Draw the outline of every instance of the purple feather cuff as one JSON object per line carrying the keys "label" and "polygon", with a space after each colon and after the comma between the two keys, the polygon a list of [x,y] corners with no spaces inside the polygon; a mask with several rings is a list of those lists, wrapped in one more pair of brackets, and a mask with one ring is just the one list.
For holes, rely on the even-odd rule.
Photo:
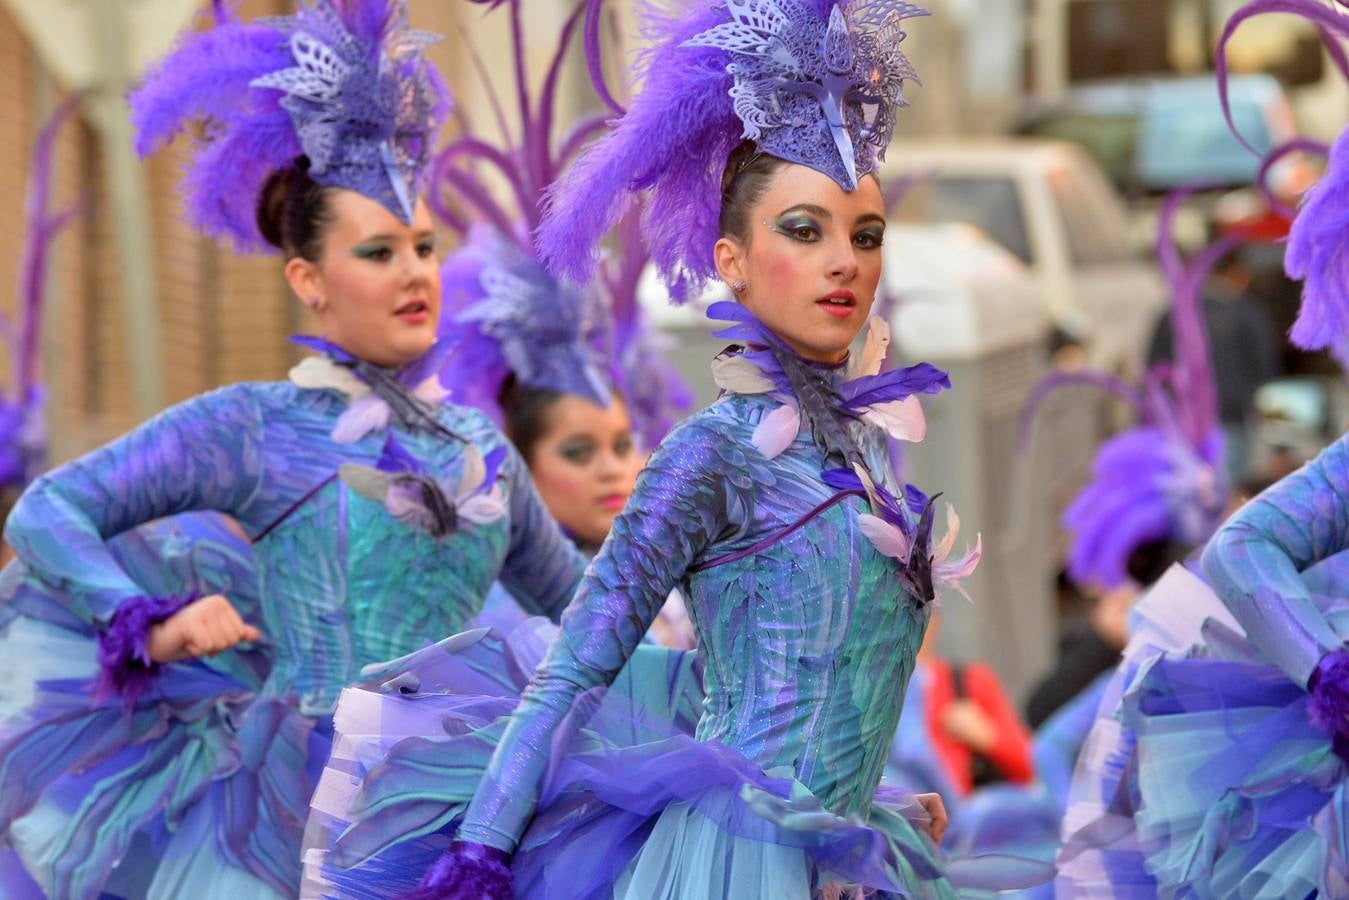
{"label": "purple feather cuff", "polygon": [[120,695],[124,708],[129,710],[162,672],[163,667],[149,658],[148,644],[151,628],[167,619],[197,598],[191,597],[142,597],[133,597],[119,606],[106,629],[99,637],[99,655],[100,671],[94,683],[94,699],[101,703]]}
{"label": "purple feather cuff", "polygon": [[1349,648],[1343,648],[1324,655],[1308,682],[1308,689],[1311,694],[1309,713],[1314,722],[1331,733],[1334,752],[1349,764]]}
{"label": "purple feather cuff", "polygon": [[502,850],[478,843],[456,840],[447,852],[440,857],[427,873],[417,890],[404,896],[403,900],[512,900],[513,894],[509,854]]}

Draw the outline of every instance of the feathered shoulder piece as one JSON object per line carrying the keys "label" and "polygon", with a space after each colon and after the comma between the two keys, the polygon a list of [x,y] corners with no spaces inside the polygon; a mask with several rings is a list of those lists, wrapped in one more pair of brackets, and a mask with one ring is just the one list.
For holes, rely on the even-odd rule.
{"label": "feathered shoulder piece", "polygon": [[912,3],[890,0],[687,0],[670,16],[647,9],[646,31],[652,47],[642,56],[643,89],[606,135],[596,142],[552,191],[537,243],[542,257],[554,273],[585,283],[597,263],[599,241],[621,220],[633,192],[650,191],[643,232],[659,272],[676,300],[682,300],[715,274],[711,250],[717,238],[722,172],[730,152],[744,139],[752,139],[762,151],[822,171],[848,190],[874,169],[892,135],[905,80],[916,80],[912,66],[898,48],[905,35],[902,20],[927,13]]}
{"label": "feathered shoulder piece", "polygon": [[406,0],[302,0],[295,15],[243,23],[219,14],[215,28],[186,35],[175,50],[153,68],[130,98],[138,151],[144,156],[176,135],[191,120],[205,126],[182,185],[190,222],[211,236],[231,239],[238,249],[250,252],[267,249],[255,222],[256,201],[269,176],[304,155],[310,162],[309,175],[320,184],[351,189],[379,202],[405,222],[410,222],[439,126],[449,111],[449,93],[421,51],[438,37],[408,28]]}

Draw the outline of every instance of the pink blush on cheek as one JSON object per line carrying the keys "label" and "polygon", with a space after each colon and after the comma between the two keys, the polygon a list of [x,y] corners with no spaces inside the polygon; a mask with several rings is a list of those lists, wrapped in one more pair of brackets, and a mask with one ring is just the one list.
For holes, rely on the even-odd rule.
{"label": "pink blush on cheek", "polygon": [[[756,315],[772,328],[774,320],[781,321],[780,317],[791,310],[814,302],[812,285],[819,280],[818,273],[812,278],[811,269],[799,248],[774,246],[756,249],[751,270],[751,293],[759,299]],[[773,243],[786,243],[780,240]]]}

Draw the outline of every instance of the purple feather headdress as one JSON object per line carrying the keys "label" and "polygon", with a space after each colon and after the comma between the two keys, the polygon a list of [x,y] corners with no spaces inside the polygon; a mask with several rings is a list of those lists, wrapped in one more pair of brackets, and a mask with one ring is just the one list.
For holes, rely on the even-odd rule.
{"label": "purple feather headdress", "polygon": [[145,156],[178,133],[188,120],[204,120],[205,130],[183,184],[189,220],[209,235],[231,239],[242,252],[268,249],[254,222],[257,199],[269,176],[304,155],[310,161],[309,175],[320,184],[351,189],[379,202],[404,221],[410,222],[439,126],[449,111],[449,93],[421,51],[437,36],[408,29],[406,0],[314,0],[302,3],[294,16],[269,18],[245,24],[217,12],[216,27],[189,35],[149,73],[130,99],[138,152]]}
{"label": "purple feather headdress", "polygon": [[[1325,176],[1306,193],[1292,224],[1285,256],[1285,268],[1290,278],[1303,281],[1302,305],[1289,335],[1293,343],[1304,349],[1342,351],[1349,340],[1349,128],[1345,129],[1330,148],[1303,138],[1276,149],[1263,161],[1261,188],[1273,208],[1284,209],[1264,184],[1264,176],[1278,159],[1293,151],[1310,150],[1329,156]],[[1339,40],[1349,38],[1349,15],[1318,0],[1254,0],[1233,13],[1221,35],[1215,59],[1222,103],[1228,122],[1239,141],[1255,152],[1237,129],[1230,115],[1227,90],[1227,44],[1239,26],[1249,18],[1268,13],[1299,14],[1317,26],[1338,69],[1349,79],[1349,58]]]}
{"label": "purple feather headdress", "polygon": [[631,105],[552,190],[537,241],[541,255],[552,272],[584,283],[594,273],[600,241],[623,218],[633,192],[651,191],[642,231],[660,274],[677,302],[685,299],[715,274],[711,250],[718,236],[721,176],[729,154],[744,138],[752,139],[766,152],[829,174],[846,190],[873,169],[891,138],[905,80],[916,80],[911,64],[897,49],[905,35],[901,22],[926,11],[899,0],[685,0],[679,13],[666,17],[648,6],[645,32],[653,47],[642,55],[644,89]]}
{"label": "purple feather headdress", "polygon": [[1071,535],[1067,572],[1076,583],[1115,587],[1128,579],[1127,562],[1134,551],[1146,543],[1164,540],[1193,544],[1205,542],[1220,523],[1227,505],[1228,493],[1216,388],[1202,310],[1202,288],[1210,269],[1239,243],[1234,237],[1219,238],[1185,264],[1171,239],[1178,207],[1192,190],[1171,193],[1164,206],[1159,225],[1157,255],[1171,287],[1175,360],[1154,366],[1138,389],[1112,376],[1096,373],[1057,373],[1044,380],[1032,395],[1022,418],[1023,435],[1039,405],[1050,392],[1071,383],[1102,387],[1134,406],[1139,423],[1102,444],[1093,463],[1091,479],[1064,512],[1063,523]]}
{"label": "purple feather headdress", "polygon": [[598,316],[590,337],[591,344],[608,363],[608,377],[624,399],[640,448],[653,449],[681,417],[694,407],[693,393],[667,356],[674,343],[667,334],[650,327],[638,298],[638,282],[649,260],[641,235],[641,217],[643,205],[639,200],[615,230],[614,252],[601,261],[599,282],[608,301],[606,314]]}
{"label": "purple feather headdress", "polygon": [[[441,334],[460,345],[443,378],[458,401],[482,408],[500,422],[497,398],[502,382],[511,371],[524,384],[571,392],[605,406],[615,387],[624,399],[637,434],[646,446],[655,446],[692,401],[692,395],[664,356],[661,336],[646,327],[637,299],[637,282],[649,258],[636,227],[640,205],[624,220],[615,249],[603,262],[592,289],[582,290],[566,279],[553,279],[535,259],[533,241],[547,190],[585,145],[604,129],[608,113],[588,114],[565,129],[556,129],[555,105],[562,67],[572,40],[581,26],[589,69],[596,91],[612,111],[622,111],[606,85],[600,61],[601,0],[590,0],[565,20],[538,97],[530,95],[521,0],[487,0],[491,9],[509,5],[515,74],[518,126],[514,135],[492,86],[491,70],[474,56],[495,112],[500,142],[487,141],[465,119],[463,132],[436,156],[429,202],[435,214],[469,239],[466,246],[446,260],[441,278],[446,301]],[[483,189],[477,166],[504,178],[509,189],[503,201]]]}
{"label": "purple feather headdress", "polygon": [[585,338],[587,306],[593,310],[593,300],[575,285],[555,281],[537,261],[491,227],[482,224],[471,229],[468,240],[446,259],[442,271],[443,304],[440,338],[455,345],[453,356],[440,379],[455,401],[484,409],[501,423],[497,397],[508,374],[529,388],[553,390],[578,395],[602,407],[609,404],[610,390],[600,370],[598,360]]}
{"label": "purple feather headdress", "polygon": [[45,467],[47,446],[43,415],[44,398],[38,376],[41,309],[45,286],[48,253],[58,233],[76,218],[80,210],[79,201],[54,213],[49,210],[56,140],[61,127],[77,113],[84,94],[72,94],[52,113],[40,131],[35,144],[26,199],[24,239],[19,272],[19,321],[16,329],[0,314],[0,338],[10,347],[13,364],[12,397],[0,389],[0,488],[25,486]]}

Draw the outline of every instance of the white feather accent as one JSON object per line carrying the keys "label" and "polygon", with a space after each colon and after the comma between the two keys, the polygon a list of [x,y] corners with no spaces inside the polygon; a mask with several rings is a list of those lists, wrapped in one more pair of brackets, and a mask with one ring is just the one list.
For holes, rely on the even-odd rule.
{"label": "white feather accent", "polygon": [[867,493],[869,502],[873,510],[877,510],[881,509],[881,502],[875,488],[875,484],[866,468],[858,462],[852,463],[852,469],[859,479]]}
{"label": "white feather accent", "polygon": [[889,325],[879,315],[869,319],[869,327],[862,354],[850,360],[846,376],[848,380],[878,374],[887,355],[891,337]]}
{"label": "white feather accent", "polygon": [[885,430],[893,439],[917,443],[924,439],[926,431],[926,423],[924,411],[917,397],[912,395],[901,400],[888,401],[866,408],[862,415],[864,420]]}
{"label": "white feather accent", "polygon": [[339,468],[339,478],[355,493],[368,499],[383,503],[390,489],[391,478],[388,474],[368,466],[344,462]]}
{"label": "white feather accent", "polygon": [[773,459],[789,447],[799,434],[801,421],[799,409],[794,404],[784,403],[764,416],[756,428],[752,436],[752,443],[767,459]]}
{"label": "white feather accent", "polygon": [[503,494],[498,487],[494,487],[489,493],[470,497],[456,504],[459,517],[476,525],[485,525],[501,520],[506,514],[506,506]]}
{"label": "white feather accent", "polygon": [[434,406],[439,405],[451,396],[451,392],[442,385],[438,375],[432,375],[417,385],[412,392],[414,396]]}
{"label": "white feather accent", "polygon": [[374,394],[368,394],[354,401],[350,407],[339,416],[331,433],[332,439],[339,444],[350,444],[358,441],[370,432],[387,428],[390,416],[390,409],[387,403]]}
{"label": "white feather accent", "polygon": [[954,563],[944,563],[940,565],[934,565],[933,572],[934,581],[948,587],[954,588],[973,604],[973,600],[960,582],[972,574],[980,561],[982,553],[981,535],[976,535],[976,547],[963,558]]}
{"label": "white feather accent", "polygon": [[464,462],[457,491],[455,495],[457,501],[462,500],[470,495],[482,485],[486,476],[485,460],[481,452],[476,446],[468,444],[464,452]]}
{"label": "white feather accent", "polygon": [[935,565],[945,561],[953,548],[959,532],[960,524],[959,518],[952,504],[946,503],[946,509],[947,527],[944,536],[932,558]]}
{"label": "white feather accent", "polygon": [[976,536],[976,544],[975,548],[959,560],[953,563],[944,563],[940,568],[942,576],[942,580],[952,584],[957,581],[967,577],[975,571],[982,555],[982,543],[981,534]]}
{"label": "white feather accent", "polygon": [[420,521],[424,518],[428,518],[425,507],[417,496],[403,487],[397,484],[390,486],[385,502],[386,510],[393,516],[403,521],[411,519]]}
{"label": "white feather accent", "polygon": [[311,389],[334,389],[339,391],[350,399],[355,400],[370,394],[370,388],[353,374],[350,369],[338,365],[326,356],[311,356],[305,358],[291,369],[288,376],[291,382],[302,388]]}
{"label": "white feather accent", "polygon": [[773,382],[763,374],[758,366],[741,356],[733,355],[715,359],[711,366],[714,382],[722,389],[733,393],[746,394],[759,394],[772,392],[775,388]]}
{"label": "white feather accent", "polygon": [[882,555],[904,561],[908,559],[911,545],[907,536],[898,528],[881,518],[867,514],[858,514],[857,519],[858,527]]}

